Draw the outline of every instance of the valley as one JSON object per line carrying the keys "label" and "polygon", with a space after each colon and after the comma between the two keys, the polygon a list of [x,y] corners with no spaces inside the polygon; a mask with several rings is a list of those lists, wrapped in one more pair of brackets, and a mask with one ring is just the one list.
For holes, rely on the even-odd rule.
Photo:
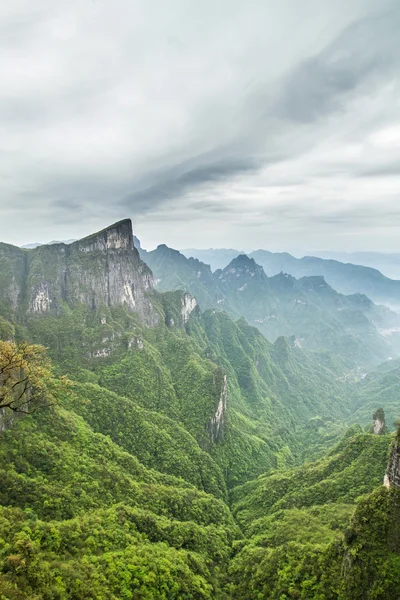
{"label": "valley", "polygon": [[[398,434],[395,422],[400,416],[399,341],[400,316],[358,291],[345,295],[319,275],[272,275],[252,257],[237,255],[214,273],[208,265],[162,245],[151,253],[139,248],[129,218],[78,241],[23,248],[0,243],[0,385],[0,551],[0,595],[3,600],[228,599],[394,599],[400,586],[400,494],[397,456]],[[384,426],[373,431],[378,408]],[[27,362],[18,362],[24,349]]]}

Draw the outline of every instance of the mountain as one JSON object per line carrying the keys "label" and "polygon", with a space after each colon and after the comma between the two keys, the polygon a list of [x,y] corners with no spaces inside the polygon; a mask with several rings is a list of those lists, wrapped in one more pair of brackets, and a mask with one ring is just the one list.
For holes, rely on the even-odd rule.
{"label": "mountain", "polygon": [[312,257],[305,257],[298,259],[286,253],[272,253],[261,249],[250,254],[258,263],[262,265],[268,275],[274,275],[281,272],[289,273],[297,278],[308,276],[323,276],[329,285],[343,294],[350,294],[361,293],[366,295],[374,301],[391,307],[396,310],[400,308],[400,281],[389,279],[375,269],[358,265],[342,263],[338,261]]}
{"label": "mountain", "polygon": [[[393,450],[386,477],[391,489],[376,488],[384,477],[392,436],[364,434],[359,426],[346,427],[344,423],[352,418],[352,397],[357,387],[340,360],[325,352],[306,352],[294,339],[281,336],[271,343],[242,317],[236,320],[212,307],[203,311],[188,290],[160,291],[155,288],[156,277],[140,257],[130,220],[124,220],[70,245],[58,244],[27,250],[0,243],[0,581],[0,595],[7,600],[39,599],[136,598],[211,600],[270,597],[329,598],[344,600],[355,598],[352,582],[364,591],[363,572],[374,585],[392,591],[397,574],[397,529],[390,533],[388,522],[396,523],[397,445]],[[323,305],[343,306],[365,316],[375,309],[366,298],[337,298],[317,280],[309,290],[310,282],[272,281],[254,261],[242,256],[229,269],[213,274],[210,269],[163,247],[148,261],[158,259],[161,282],[183,281],[192,272],[192,284],[211,299],[232,299],[241,310],[239,284],[262,286],[283,304],[287,295],[303,293],[325,315]],[[4,400],[8,397],[25,400],[19,412]],[[367,542],[378,535],[382,536],[372,557]],[[339,592],[344,565],[347,569],[342,596]],[[178,260],[181,267],[178,280],[172,268]],[[369,495],[357,507],[359,494]],[[304,466],[304,457],[318,461]]]}
{"label": "mountain", "polygon": [[[1,244],[0,278],[3,282],[0,299],[0,330],[7,339],[11,334],[45,345],[60,370],[79,382],[99,385],[147,410],[155,411],[173,420],[176,425],[174,435],[178,445],[189,448],[185,432],[190,434],[198,448],[187,451],[192,457],[182,472],[190,472],[203,450],[210,455],[208,473],[202,475],[203,489],[222,492],[221,484],[207,484],[208,480],[218,482],[220,468],[229,487],[235,485],[274,467],[282,460],[281,449],[288,448],[288,461],[295,461],[299,450],[294,433],[296,427],[318,414],[342,419],[345,414],[346,383],[341,381],[337,365],[308,355],[289,340],[279,339],[273,345],[243,320],[235,322],[225,314],[211,310],[201,313],[194,298],[183,292],[158,293],[154,288],[152,271],[142,262],[133,242],[131,221],[125,220],[68,246],[62,244],[25,250]],[[184,467],[161,457],[161,442],[157,462],[152,456],[140,457],[147,465],[178,475]],[[113,436],[111,425],[106,429],[106,417],[101,420],[101,433]],[[91,416],[77,406],[76,411],[95,425]],[[129,433],[121,423],[119,430],[123,439],[129,439]],[[139,417],[132,414],[128,422],[138,422]],[[137,446],[128,446],[127,450],[137,452]],[[204,278],[211,276],[209,270],[204,269]],[[151,423],[151,415],[140,417]]]}
{"label": "mountain", "polygon": [[214,276],[209,265],[204,263],[197,259],[191,258],[186,258],[183,254],[176,250],[172,249],[165,245],[159,245],[156,250],[148,252],[141,249],[140,254],[141,258],[152,270],[155,276],[155,286],[162,291],[181,290],[190,290],[197,300],[204,309],[213,307],[215,303],[215,299],[218,294],[218,286]]}
{"label": "mountain", "polygon": [[132,226],[130,220],[124,220],[98,233],[68,245],[64,243],[40,246],[29,251],[0,243],[0,297],[10,309],[31,314],[58,314],[62,309],[63,302],[72,305],[85,304],[93,307],[126,305],[138,312],[146,322],[152,323],[158,320],[157,312],[153,309],[147,293],[152,287],[152,273],[141,260],[133,242]]}
{"label": "mountain", "polygon": [[[331,287],[343,294],[363,294],[371,298],[374,302],[383,304],[395,310],[400,310],[400,281],[387,278],[375,268],[358,264],[343,263],[336,260],[308,256],[301,258],[296,258],[288,253],[275,253],[264,250],[258,250],[247,254],[264,268],[265,273],[269,276],[273,276],[283,272],[291,275],[298,279],[303,277],[316,276],[322,276]],[[218,250],[206,251],[200,250],[186,250],[182,253],[187,256],[191,256],[210,264],[213,270],[224,268],[241,252]]]}
{"label": "mountain", "polygon": [[141,255],[155,274],[157,290],[185,289],[195,296],[203,308],[217,307],[236,318],[243,316],[250,324],[255,326],[272,342],[280,336],[295,336],[294,344],[315,351],[329,350],[359,365],[380,363],[396,353],[400,348],[396,333],[400,325],[400,319],[397,314],[384,307],[377,306],[365,296],[359,294],[347,296],[338,293],[328,285],[322,277],[305,277],[299,280],[283,273],[269,278],[261,266],[245,255],[238,256],[224,269],[212,273],[210,267],[193,258],[186,259],[181,253],[161,245],[155,250]]}
{"label": "mountain", "polygon": [[242,252],[234,249],[209,249],[205,250],[193,249],[181,250],[181,253],[188,258],[193,257],[206,264],[210,265],[213,272],[218,269],[222,269],[227,265]]}
{"label": "mountain", "polygon": [[[227,567],[233,540],[242,537],[225,502],[201,491],[181,478],[165,475],[145,466],[131,453],[105,435],[97,432],[73,411],[57,407],[16,421],[14,427],[2,434],[0,446],[0,536],[0,589],[3,597],[12,600],[28,598],[120,598],[132,596],[162,598],[172,597],[213,598],[218,591],[221,576]],[[113,408],[112,397],[103,397]]]}
{"label": "mountain", "polygon": [[356,423],[365,423],[368,417],[377,406],[384,406],[388,426],[392,428],[394,423],[399,417],[400,379],[400,360],[396,360],[386,362],[378,368],[366,374],[362,380],[357,385],[353,394],[350,399],[350,403],[353,414],[351,418],[351,422]]}
{"label": "mountain", "polygon": [[27,249],[33,249],[43,245],[47,245],[62,244],[70,244],[76,241],[76,239],[71,239],[67,240],[63,240],[61,241],[55,240],[51,241],[45,244],[39,243],[32,243],[23,245],[22,248]]}
{"label": "mountain", "polygon": [[246,537],[229,568],[234,599],[281,598],[314,598],[344,600],[360,600],[376,598],[387,600],[396,598],[400,581],[398,566],[400,559],[400,533],[397,523],[400,516],[400,489],[395,485],[388,490],[382,487],[382,477],[387,461],[390,437],[362,434],[354,427],[326,457],[314,463],[310,463],[294,470],[271,474],[232,490],[232,510]]}
{"label": "mountain", "polygon": [[345,263],[349,263],[371,267],[378,270],[386,276],[392,279],[400,279],[400,253],[360,252],[345,253],[337,252],[326,252],[315,252],[310,255],[324,258],[333,259]]}

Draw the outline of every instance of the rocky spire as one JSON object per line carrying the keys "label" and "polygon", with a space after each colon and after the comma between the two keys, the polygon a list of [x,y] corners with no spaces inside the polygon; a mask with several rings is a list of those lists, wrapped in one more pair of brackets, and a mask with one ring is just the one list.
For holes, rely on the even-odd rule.
{"label": "rocky spire", "polygon": [[388,433],[389,433],[389,431],[385,423],[385,414],[383,408],[378,408],[375,412],[373,416],[374,425],[373,425],[371,429],[371,433],[373,433],[377,435],[384,435]]}

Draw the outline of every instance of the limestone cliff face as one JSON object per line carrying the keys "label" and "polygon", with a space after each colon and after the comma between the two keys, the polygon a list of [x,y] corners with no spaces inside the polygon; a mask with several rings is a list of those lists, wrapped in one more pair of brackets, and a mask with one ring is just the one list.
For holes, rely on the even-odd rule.
{"label": "limestone cliff face", "polygon": [[192,312],[196,309],[197,305],[197,301],[194,297],[187,293],[184,293],[181,300],[182,307],[181,311],[181,315],[183,324],[187,323]]}
{"label": "limestone cliff face", "polygon": [[[140,259],[138,252],[134,245],[131,220],[127,219],[111,226],[100,232],[68,245],[62,243],[58,244],[43,246],[27,251],[16,248],[11,253],[13,258],[9,260],[7,295],[13,309],[22,308],[30,314],[58,313],[63,302],[72,305],[83,303],[92,307],[125,305],[133,311],[138,312],[146,325],[155,325],[159,319],[159,314],[152,304],[153,278],[151,271]],[[24,277],[17,276],[23,270]]]}
{"label": "limestone cliff face", "polygon": [[387,472],[385,476],[384,485],[387,487],[395,487],[400,489],[400,428],[397,433],[396,438],[391,450]]}
{"label": "limestone cliff face", "polygon": [[222,437],[223,433],[223,428],[225,420],[225,416],[227,407],[227,378],[224,374],[222,388],[220,398],[217,409],[214,415],[211,419],[209,426],[210,435],[212,442],[216,442]]}

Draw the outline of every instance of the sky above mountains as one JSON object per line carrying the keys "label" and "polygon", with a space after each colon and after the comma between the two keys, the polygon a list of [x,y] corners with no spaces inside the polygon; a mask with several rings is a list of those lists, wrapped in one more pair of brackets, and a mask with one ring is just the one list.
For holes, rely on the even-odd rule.
{"label": "sky above mountains", "polygon": [[261,247],[303,253],[310,248],[348,250],[399,250],[400,208],[400,3],[396,0],[279,0],[204,0],[200,3],[186,0],[60,0],[16,1],[0,5],[0,240],[18,244],[80,237],[121,218],[131,217],[145,247],[150,248],[161,242],[177,247]]}

